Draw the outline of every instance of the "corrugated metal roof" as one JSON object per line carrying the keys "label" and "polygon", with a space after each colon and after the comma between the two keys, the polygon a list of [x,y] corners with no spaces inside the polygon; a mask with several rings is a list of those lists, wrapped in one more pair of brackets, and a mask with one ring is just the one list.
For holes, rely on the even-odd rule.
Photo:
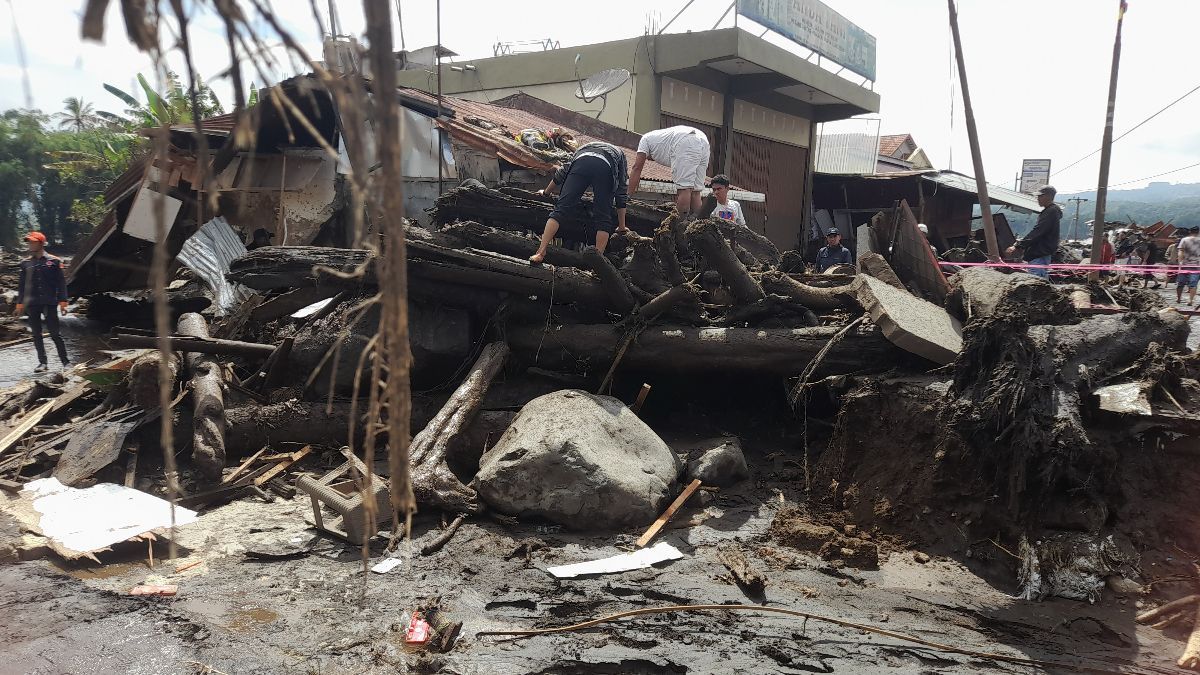
{"label": "corrugated metal roof", "polygon": [[217,217],[202,226],[189,238],[185,241],[176,259],[193,271],[212,289],[218,316],[224,315],[248,297],[252,293],[243,286],[228,281],[225,276],[229,271],[231,261],[246,254],[247,250],[241,240],[223,217]]}
{"label": "corrugated metal roof", "polygon": [[[1042,209],[1035,197],[988,183],[989,200],[994,203],[1000,203],[1021,210],[1034,213],[1040,213]],[[950,171],[934,171],[921,173],[924,179],[955,189],[971,193],[977,193],[976,178]]]}
{"label": "corrugated metal roof", "polygon": [[[206,134],[212,134],[226,136],[233,131],[235,120],[235,114],[229,113],[208,118],[202,120],[200,125]],[[181,124],[174,125],[170,128],[176,131],[195,132],[195,125],[189,122]]]}
{"label": "corrugated metal roof", "polygon": [[[592,136],[549,119],[523,110],[447,96],[443,96],[441,105],[454,111],[455,118],[441,120],[442,124],[453,133],[457,131],[463,135],[466,142],[474,141],[496,151],[499,156],[509,162],[534,169],[549,170],[554,166],[540,158],[517,140],[500,132],[504,129],[513,134],[529,128],[547,130],[557,127],[573,135],[580,144],[595,141],[612,142],[607,139]],[[671,174],[669,167],[647,159],[643,172],[643,179],[670,182]],[[404,93],[435,106],[437,97],[416,89],[400,88]],[[486,130],[465,121],[464,117],[477,117],[494,123],[502,129]],[[631,165],[636,158],[636,148],[618,146],[622,149]]]}

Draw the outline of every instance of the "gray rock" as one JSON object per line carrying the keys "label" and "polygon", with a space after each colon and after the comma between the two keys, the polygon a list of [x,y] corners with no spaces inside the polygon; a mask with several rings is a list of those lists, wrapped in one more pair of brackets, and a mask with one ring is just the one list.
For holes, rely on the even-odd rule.
{"label": "gray rock", "polygon": [[698,457],[687,464],[688,479],[700,479],[703,485],[722,487],[731,486],[749,477],[749,470],[738,438],[727,437],[714,440],[712,445]]}
{"label": "gray rock", "polygon": [[499,512],[520,516],[538,516],[577,530],[611,529],[650,523],[666,506],[681,468],[678,458],[662,440],[619,400],[575,390],[563,390],[544,395],[526,404],[493,448],[484,455],[474,483],[484,501]]}

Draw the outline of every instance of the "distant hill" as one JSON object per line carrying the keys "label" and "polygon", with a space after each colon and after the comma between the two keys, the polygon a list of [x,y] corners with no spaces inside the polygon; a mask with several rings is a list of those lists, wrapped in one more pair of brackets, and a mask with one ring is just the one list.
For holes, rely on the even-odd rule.
{"label": "distant hill", "polygon": [[[1140,189],[1108,191],[1105,220],[1132,222],[1142,226],[1150,225],[1160,221],[1169,222],[1178,227],[1200,226],[1200,183],[1176,184],[1157,182]],[[1084,223],[1093,219],[1095,212],[1095,190],[1086,192],[1069,194],[1061,193],[1055,199],[1065,211],[1060,233],[1064,239],[1072,237],[1074,231],[1076,238],[1088,238],[1088,233]],[[1036,215],[1020,216],[1006,211],[1010,224],[1019,236],[1029,231],[1036,222]],[[1091,201],[1079,204],[1079,228],[1075,231],[1075,204],[1067,200],[1073,197],[1080,197]]]}

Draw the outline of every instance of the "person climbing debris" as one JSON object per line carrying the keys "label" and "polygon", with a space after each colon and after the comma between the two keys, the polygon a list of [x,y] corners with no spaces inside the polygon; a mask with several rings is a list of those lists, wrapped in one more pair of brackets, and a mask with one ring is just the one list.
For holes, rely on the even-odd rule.
{"label": "person climbing debris", "polygon": [[559,189],[559,197],[545,224],[538,250],[529,260],[533,264],[539,264],[544,260],[549,244],[554,238],[564,217],[579,205],[586,190],[590,188],[593,194],[592,216],[595,229],[595,246],[602,254],[606,249],[608,241],[614,230],[613,208],[616,212],[615,227],[617,232],[626,232],[626,209],[628,201],[628,173],[626,156],[619,148],[605,142],[593,142],[580,147],[565,164],[557,170],[543,193],[549,195]]}

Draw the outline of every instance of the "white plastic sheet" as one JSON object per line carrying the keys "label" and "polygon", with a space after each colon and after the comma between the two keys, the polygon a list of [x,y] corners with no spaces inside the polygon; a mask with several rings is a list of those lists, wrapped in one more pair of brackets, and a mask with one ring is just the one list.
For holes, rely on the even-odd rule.
{"label": "white plastic sheet", "polygon": [[[100,550],[142,534],[171,525],[170,505],[167,501],[135,489],[109,483],[102,483],[83,490],[65,486],[54,477],[30,481],[23,489],[23,493],[30,493],[33,509],[41,515],[38,528],[42,534],[64,548],[83,553]],[[175,526],[185,525],[197,521],[197,513],[191,510],[175,507]]]}
{"label": "white plastic sheet", "polygon": [[684,554],[669,543],[660,542],[653,546],[633,552],[587,562],[547,568],[547,572],[558,578],[571,578],[583,575],[621,572],[646,568],[658,563],[683,558]]}

